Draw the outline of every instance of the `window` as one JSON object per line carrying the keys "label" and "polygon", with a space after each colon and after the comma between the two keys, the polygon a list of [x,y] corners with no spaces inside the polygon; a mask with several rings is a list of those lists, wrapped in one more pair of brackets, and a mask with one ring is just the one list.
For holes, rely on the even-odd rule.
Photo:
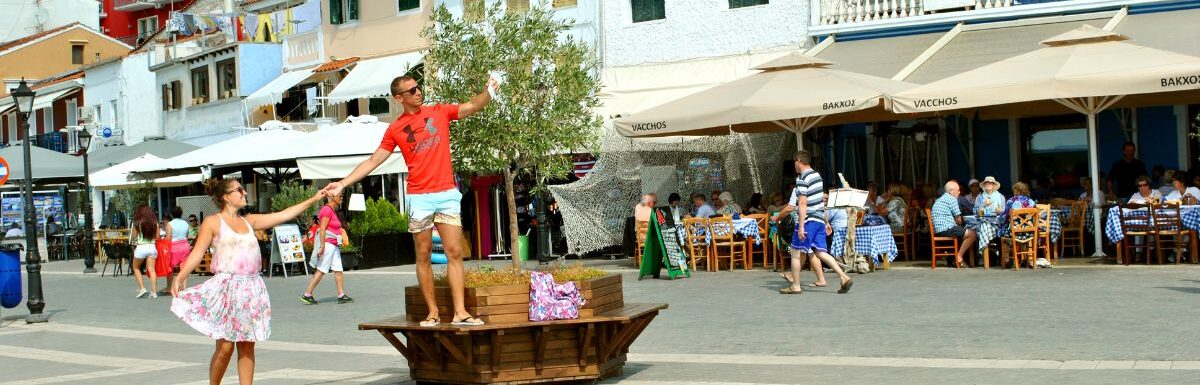
{"label": "window", "polygon": [[1041,131],[1036,132],[1031,136],[1029,146],[1032,153],[1049,153],[1062,152],[1087,151],[1087,132],[1086,128],[1071,128],[1069,129],[1061,129]]}
{"label": "window", "polygon": [[577,0],[552,0],[552,7],[557,9],[558,8],[572,7],[577,5]]}
{"label": "window", "polygon": [[368,113],[372,115],[382,114],[386,114],[390,113],[390,104],[387,98],[369,98]]}
{"label": "window", "polygon": [[767,0],[729,0],[729,7],[730,9],[760,5],[765,5],[770,2]]}
{"label": "window", "polygon": [[236,96],[237,92],[236,70],[235,59],[231,58],[218,62],[216,65],[218,79],[218,100],[220,100]]}
{"label": "window", "polygon": [[39,134],[44,133],[52,132],[54,128],[54,122],[53,107],[51,106],[43,109],[43,119],[42,124],[39,130]]}
{"label": "window", "polygon": [[[171,82],[171,91],[172,109],[179,109],[183,107],[182,88],[182,84],[180,80],[176,80]],[[116,114],[115,105],[114,106],[114,122],[116,122],[118,118]]]}
{"label": "window", "polygon": [[10,141],[23,139],[23,135],[18,135],[19,130],[17,126],[17,117],[15,113],[10,113],[12,114],[8,114],[8,136]]}
{"label": "window", "polygon": [[78,103],[76,99],[67,99],[66,102],[66,118],[67,116],[66,125],[69,126],[75,126],[79,125],[78,116]]}
{"label": "window", "polygon": [[83,64],[84,49],[84,45],[72,45],[71,50],[72,60],[72,64],[79,65]]}
{"label": "window", "polygon": [[158,16],[149,16],[151,17],[142,18],[137,20],[137,32],[139,38],[144,38],[148,37],[155,32],[158,28]]}
{"label": "window", "polygon": [[486,7],[483,0],[464,0],[464,19],[470,21],[475,21],[482,20],[486,12]]}
{"label": "window", "polygon": [[329,0],[330,23],[335,25],[359,20],[359,0]]}
{"label": "window", "polygon": [[516,13],[527,12],[529,9],[529,0],[507,0],[506,4],[506,8],[508,12],[512,13]]}
{"label": "window", "polygon": [[209,75],[207,66],[195,68],[191,72],[192,100],[193,105],[206,103],[210,101],[209,94]]}
{"label": "window", "polygon": [[654,20],[665,19],[665,7],[664,0],[631,0],[632,20],[635,23]]}
{"label": "window", "polygon": [[398,8],[399,12],[402,12],[421,8],[420,7],[420,0],[398,0]]}

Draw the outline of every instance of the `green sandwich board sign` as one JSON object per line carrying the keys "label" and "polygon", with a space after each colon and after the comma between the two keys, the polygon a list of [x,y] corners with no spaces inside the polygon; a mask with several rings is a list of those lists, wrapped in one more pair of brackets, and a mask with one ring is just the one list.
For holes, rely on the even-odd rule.
{"label": "green sandwich board sign", "polygon": [[642,260],[639,276],[639,280],[647,276],[660,277],[661,269],[666,268],[670,279],[681,277],[690,277],[687,260],[672,217],[668,208],[664,207],[658,207],[653,210],[651,219],[646,234],[645,245],[641,256]]}

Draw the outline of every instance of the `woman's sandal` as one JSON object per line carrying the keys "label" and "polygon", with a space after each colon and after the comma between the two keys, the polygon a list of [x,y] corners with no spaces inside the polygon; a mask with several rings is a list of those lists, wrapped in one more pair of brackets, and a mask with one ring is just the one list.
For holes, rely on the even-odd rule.
{"label": "woman's sandal", "polygon": [[440,318],[436,317],[429,317],[423,321],[421,321],[419,325],[422,327],[431,327],[436,326],[441,323],[440,322]]}
{"label": "woman's sandal", "polygon": [[483,321],[473,316],[458,320],[452,320],[451,325],[458,326],[480,326],[485,324]]}

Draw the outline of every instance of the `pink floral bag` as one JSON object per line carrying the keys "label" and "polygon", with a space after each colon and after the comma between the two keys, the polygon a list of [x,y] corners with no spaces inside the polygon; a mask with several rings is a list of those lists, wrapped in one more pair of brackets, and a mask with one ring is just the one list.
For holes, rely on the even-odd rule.
{"label": "pink floral bag", "polygon": [[529,321],[543,321],[569,319],[579,319],[579,309],[585,302],[579,290],[572,281],[561,285],[556,285],[551,274],[543,272],[533,271],[531,275]]}

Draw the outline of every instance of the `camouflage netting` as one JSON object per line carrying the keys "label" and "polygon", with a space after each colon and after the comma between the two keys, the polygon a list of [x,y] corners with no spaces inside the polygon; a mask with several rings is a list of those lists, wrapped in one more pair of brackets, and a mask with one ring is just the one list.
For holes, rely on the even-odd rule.
{"label": "camouflage netting", "polygon": [[795,148],[793,135],[787,133],[759,134],[737,134],[720,137],[644,140],[621,137],[608,124],[592,174],[574,183],[549,187],[562,213],[569,252],[579,254],[621,244],[625,219],[630,216],[642,193],[657,193],[660,206],[665,206],[669,195],[674,191],[684,197],[685,207],[692,207],[688,196],[698,193],[708,196],[712,190],[729,191],[740,205],[746,203],[754,192],[760,192],[767,196],[780,190],[781,161]]}

